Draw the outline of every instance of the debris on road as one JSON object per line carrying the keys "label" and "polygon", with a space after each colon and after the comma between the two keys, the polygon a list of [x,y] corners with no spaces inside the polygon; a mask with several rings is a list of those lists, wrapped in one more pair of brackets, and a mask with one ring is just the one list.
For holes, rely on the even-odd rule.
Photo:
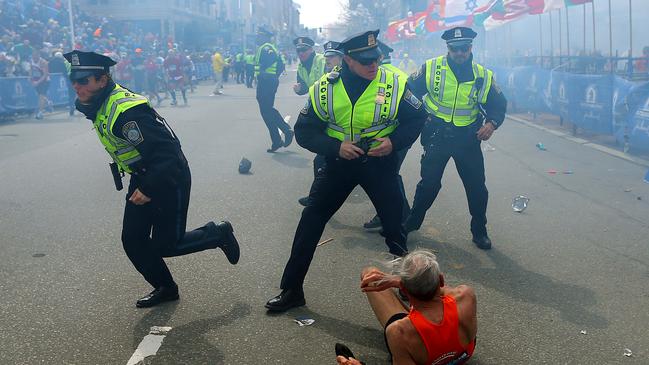
{"label": "debris on road", "polygon": [[566,170],[562,172],[564,173],[562,174],[569,175],[570,175],[574,173],[572,170]]}
{"label": "debris on road", "polygon": [[487,142],[485,142],[483,148],[482,147],[483,152],[492,152],[496,150],[496,148],[492,146],[492,145]]}
{"label": "debris on road", "polygon": [[31,256],[35,258],[40,258],[46,256],[46,254],[42,253],[36,253]]}
{"label": "debris on road", "polygon": [[630,188],[628,188],[623,191],[625,192],[630,192],[633,190]]}
{"label": "debris on road", "polygon": [[327,239],[318,243],[316,247],[318,247],[330,242],[333,241],[333,238],[328,238],[330,239]]}
{"label": "debris on road", "polygon": [[630,349],[626,348],[625,347],[623,355],[627,357],[632,357],[633,355],[632,351]]}
{"label": "debris on road", "polygon": [[553,174],[557,174],[557,170],[551,169],[547,171],[547,173],[555,175]]}
{"label": "debris on road", "polygon": [[536,144],[536,147],[541,151],[547,151],[547,150],[543,143],[540,142]]}
{"label": "debris on road", "polygon": [[527,207],[528,203],[530,199],[528,197],[521,195],[519,195],[514,198],[512,202],[512,209],[516,212],[520,213],[524,211]]}
{"label": "debris on road", "polygon": [[248,174],[251,168],[252,162],[246,158],[244,157],[243,157],[239,164],[239,166],[238,170],[240,174]]}
{"label": "debris on road", "polygon": [[587,331],[586,330],[582,330],[581,329],[580,334],[585,335],[587,335]]}
{"label": "debris on road", "polygon": [[313,325],[312,324],[316,321],[314,319],[306,317],[298,317],[293,320],[300,326],[300,327]]}

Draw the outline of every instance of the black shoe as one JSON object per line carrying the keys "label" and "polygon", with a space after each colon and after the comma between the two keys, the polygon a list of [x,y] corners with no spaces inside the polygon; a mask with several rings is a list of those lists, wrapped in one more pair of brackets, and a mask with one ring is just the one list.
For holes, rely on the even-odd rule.
{"label": "black shoe", "polygon": [[371,220],[365,223],[364,223],[363,227],[366,229],[373,229],[382,228],[381,220],[380,219],[378,215],[375,215]]}
{"label": "black shoe", "polygon": [[299,203],[299,204],[305,207],[309,205],[310,205],[311,201],[310,197],[308,196],[297,199]]}
{"label": "black shoe", "polygon": [[285,134],[285,140],[283,144],[283,147],[287,147],[292,143],[294,135],[294,132],[290,130]]}
{"label": "black shoe", "polygon": [[492,243],[489,237],[485,234],[483,235],[474,235],[472,240],[478,248],[485,250],[487,250],[491,249]]}
{"label": "black shoe", "polygon": [[274,144],[268,149],[267,150],[268,153],[273,153],[277,151],[281,146],[282,148],[282,145],[280,144],[276,145]]}
{"label": "black shoe", "polygon": [[305,301],[304,294],[302,290],[292,289],[284,289],[280,294],[273,298],[268,301],[265,305],[268,310],[272,312],[283,312],[289,309],[305,305]]}
{"label": "black shoe", "polygon": [[217,224],[210,222],[206,225],[212,237],[215,237],[215,248],[217,247],[221,248],[229,262],[234,265],[238,263],[240,256],[240,248],[237,240],[233,233],[233,228],[230,222],[226,221],[223,221]]}
{"label": "black shoe", "polygon": [[164,302],[179,300],[178,288],[177,286],[171,287],[166,287],[162,286],[154,290],[146,296],[139,299],[136,303],[136,307],[141,308],[145,308],[154,306]]}
{"label": "black shoe", "polygon": [[407,234],[408,234],[419,229],[420,228],[416,227],[415,226],[409,219],[405,219],[407,220],[403,223],[403,228],[406,233]]}

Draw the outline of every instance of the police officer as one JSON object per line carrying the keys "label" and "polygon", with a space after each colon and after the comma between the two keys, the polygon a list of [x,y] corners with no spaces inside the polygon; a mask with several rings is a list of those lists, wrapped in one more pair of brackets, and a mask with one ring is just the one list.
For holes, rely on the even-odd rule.
{"label": "police officer", "polygon": [[[394,50],[389,46],[379,40],[379,47],[383,55],[380,67],[386,69],[395,73],[404,80],[408,80],[408,74],[395,66],[391,62],[391,54]],[[410,208],[406,195],[402,177],[398,174],[399,187],[400,189],[402,200],[402,220],[405,220],[409,214]],[[378,214],[377,214],[363,225],[364,228],[370,230],[381,228],[381,222]],[[402,164],[408,152],[409,148],[405,148],[395,152],[398,158],[397,169],[398,173]]]}
{"label": "police officer", "polygon": [[255,56],[250,49],[246,49],[244,58],[245,64],[245,82],[247,88],[252,88],[253,86],[254,72]]}
{"label": "police officer", "polygon": [[294,92],[299,95],[305,95],[308,91],[309,87],[319,79],[325,73],[325,59],[323,54],[317,53],[313,50],[314,42],[310,37],[298,37],[293,40],[293,44],[295,45],[297,54],[300,61],[297,70],[297,82],[293,87]]}
{"label": "police officer", "polygon": [[370,198],[383,222],[385,241],[392,255],[402,256],[407,253],[406,236],[401,225],[401,199],[398,185],[396,152],[411,145],[417,138],[427,116],[421,103],[409,89],[405,81],[392,72],[378,67],[382,55],[376,40],[379,31],[375,30],[355,35],[343,41],[340,47],[345,54],[342,69],[323,76],[309,91],[310,100],[300,113],[296,124],[297,142],[310,151],[326,156],[326,166],[321,177],[316,179],[310,197],[312,202],[305,207],[296,231],[290,257],[284,271],[281,283],[282,293],[265,303],[269,311],[284,311],[290,308],[304,305],[303,283],[319,239],[327,222],[340,207],[354,188],[360,184]]}
{"label": "police officer", "polygon": [[472,48],[472,41],[477,35],[471,28],[457,27],[443,33],[442,38],[447,42],[448,54],[428,60],[409,80],[415,94],[421,96],[426,95],[424,99],[426,109],[432,116],[422,132],[421,142],[424,148],[424,153],[421,160],[421,180],[417,185],[414,201],[410,215],[404,225],[407,232],[419,229],[427,211],[434,201],[441,187],[441,179],[448,160],[453,158],[466,192],[471,216],[471,230],[474,243],[481,249],[490,249],[492,244],[486,229],[486,215],[488,192],[485,183],[484,162],[480,143],[489,139],[495,130],[503,123],[506,111],[507,101],[495,83],[492,71],[473,61]]}
{"label": "police officer", "polygon": [[[275,95],[279,84],[279,77],[284,69],[284,64],[278,51],[275,45],[271,44],[271,38],[273,33],[263,28],[259,28],[256,35],[256,42],[258,46],[255,58],[255,75],[257,79],[256,99],[257,99],[262,117],[269,131],[272,143],[267,152],[273,153],[281,147],[287,147],[292,143],[293,137],[293,132],[290,127],[284,120],[278,110],[274,108]],[[283,142],[279,133],[280,129],[285,137]]]}
{"label": "police officer", "polygon": [[116,63],[108,57],[92,52],[83,52],[75,50],[64,55],[71,65],[70,79],[77,95],[76,108],[92,121],[100,141],[114,161],[111,166],[117,189],[121,190],[121,173],[129,173],[131,177],[127,195],[122,228],[122,241],[125,252],[135,267],[154,288],[152,292],[136,302],[136,307],[150,307],[166,301],[179,299],[178,288],[163,258],[183,255],[208,249],[220,247],[231,264],[237,264],[239,257],[239,247],[230,223],[226,221],[216,224],[211,222],[193,231],[185,232],[191,182],[190,170],[179,141],[162,117],[151,107],[147,99],[114,83],[108,69]]}
{"label": "police officer", "polygon": [[[336,67],[340,66],[342,63],[343,54],[338,48],[341,42],[329,41],[323,45],[325,62],[325,72],[331,72]],[[324,155],[317,154],[313,161],[314,171],[314,179],[316,179],[326,164]],[[307,206],[310,201],[308,196],[298,199],[298,202],[303,206]]]}

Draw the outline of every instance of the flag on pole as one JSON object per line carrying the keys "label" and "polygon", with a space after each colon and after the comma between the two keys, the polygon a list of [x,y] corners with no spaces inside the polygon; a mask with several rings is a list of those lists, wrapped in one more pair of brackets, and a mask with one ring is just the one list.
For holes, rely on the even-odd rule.
{"label": "flag on pole", "polygon": [[545,4],[542,12],[546,12],[559,9],[563,9],[570,6],[581,5],[588,3],[592,3],[593,0],[545,0]]}

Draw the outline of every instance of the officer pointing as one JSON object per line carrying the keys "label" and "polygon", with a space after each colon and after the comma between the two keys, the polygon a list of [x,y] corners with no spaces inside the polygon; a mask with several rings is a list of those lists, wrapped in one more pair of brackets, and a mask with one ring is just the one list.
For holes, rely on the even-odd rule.
{"label": "officer pointing", "polygon": [[179,256],[217,247],[222,249],[230,263],[235,264],[239,261],[239,247],[230,223],[226,221],[216,224],[211,222],[193,231],[185,232],[191,184],[190,170],[177,137],[162,118],[150,105],[146,98],[120,86],[112,80],[108,69],[116,63],[110,58],[93,52],[83,52],[76,50],[63,55],[71,65],[70,80],[77,95],[76,108],[92,121],[100,141],[114,161],[111,166],[117,189],[121,190],[121,176],[124,172],[131,175],[124,214],[121,239],[125,252],[132,263],[154,290],[136,302],[136,307],[149,307],[179,298],[178,288],[163,258]]}
{"label": "officer pointing", "polygon": [[484,161],[480,143],[489,139],[497,128],[503,123],[506,111],[507,101],[495,83],[492,71],[473,61],[472,48],[472,41],[477,35],[471,28],[457,27],[443,33],[442,37],[447,43],[448,55],[427,60],[417,73],[410,76],[409,81],[415,94],[424,97],[426,109],[432,116],[424,128],[421,139],[424,151],[421,161],[421,179],[417,186],[413,204],[410,214],[404,225],[407,232],[419,229],[427,211],[431,206],[441,188],[441,181],[444,170],[449,159],[453,158],[459,175],[465,188],[471,216],[471,230],[474,242],[480,249],[490,249],[492,244],[486,229],[487,220],[486,216],[488,193],[485,182]]}
{"label": "officer pointing", "polygon": [[378,47],[378,30],[363,33],[346,39],[340,46],[344,53],[342,69],[328,73],[309,89],[310,100],[300,113],[295,127],[297,143],[313,152],[325,156],[326,164],[321,175],[315,179],[310,194],[310,203],[304,209],[296,231],[289,260],[285,268],[281,282],[282,293],[266,302],[266,308],[271,311],[283,311],[305,304],[303,284],[317,245],[327,222],[342,205],[353,189],[359,184],[370,198],[383,224],[385,241],[391,254],[401,256],[407,254],[406,237],[401,225],[401,209],[402,201],[397,180],[397,157],[395,152],[409,147],[417,138],[427,116],[420,101],[412,94],[406,82],[393,72],[379,67],[382,54]]}

